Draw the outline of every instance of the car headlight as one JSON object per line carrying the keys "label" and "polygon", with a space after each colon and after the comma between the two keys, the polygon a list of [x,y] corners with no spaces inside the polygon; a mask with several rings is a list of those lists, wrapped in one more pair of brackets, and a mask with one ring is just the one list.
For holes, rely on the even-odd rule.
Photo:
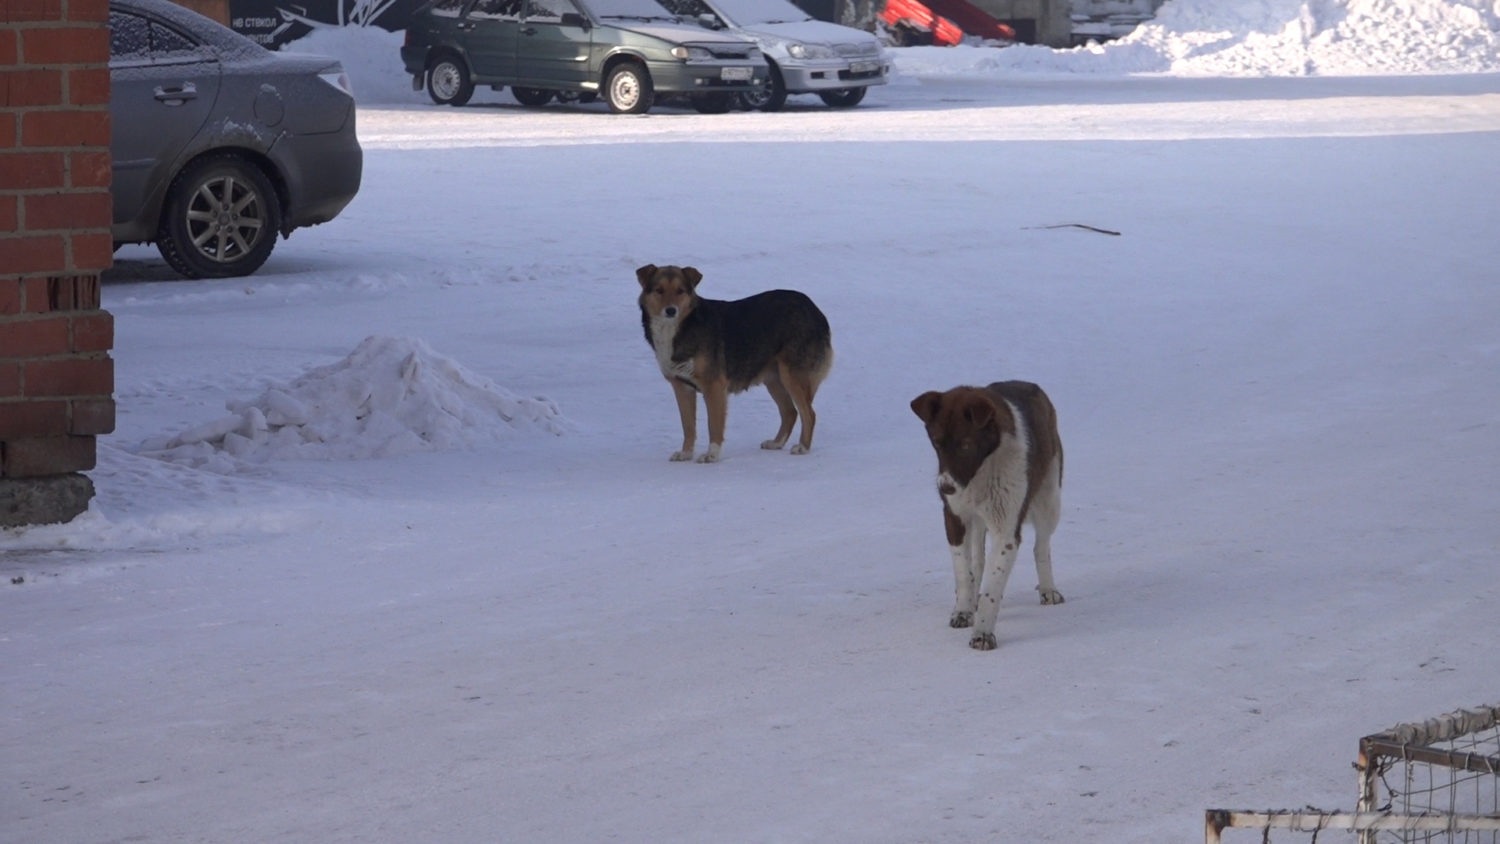
{"label": "car headlight", "polygon": [[682,60],[695,60],[699,61],[706,60],[710,60],[714,57],[711,52],[705,48],[679,45],[672,48],[670,54],[675,58]]}
{"label": "car headlight", "polygon": [[831,48],[823,45],[798,43],[794,42],[787,45],[788,53],[791,57],[801,59],[813,59],[832,58],[836,55]]}

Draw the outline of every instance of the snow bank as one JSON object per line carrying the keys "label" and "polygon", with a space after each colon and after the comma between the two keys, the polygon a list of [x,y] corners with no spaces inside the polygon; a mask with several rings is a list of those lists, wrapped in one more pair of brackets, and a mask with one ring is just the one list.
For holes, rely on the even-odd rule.
{"label": "snow bank", "polygon": [[230,415],[190,428],[172,437],[146,441],[137,451],[143,455],[226,473],[235,471],[240,461],[261,462],[283,459],[360,459],[451,448],[496,439],[519,427],[562,434],[564,421],[556,405],[546,398],[520,398],[436,352],[417,339],[374,336],[367,338],[343,361],[311,370],[285,386],[269,388],[253,401],[229,401]]}
{"label": "snow bank", "polygon": [[387,31],[375,26],[351,26],[328,26],[316,28],[305,36],[283,46],[281,51],[330,56],[338,58],[352,81],[356,102],[364,104],[388,104],[429,102],[425,92],[412,90],[410,76],[406,74],[399,52],[404,39],[403,33]]}
{"label": "snow bank", "polygon": [[1153,19],[1117,41],[1065,50],[1023,45],[998,50],[975,47],[903,49],[894,51],[899,71],[920,76],[1017,72],[1116,75],[1155,73],[1185,76],[1277,76],[1500,72],[1500,2],[1487,0],[1168,0]]}

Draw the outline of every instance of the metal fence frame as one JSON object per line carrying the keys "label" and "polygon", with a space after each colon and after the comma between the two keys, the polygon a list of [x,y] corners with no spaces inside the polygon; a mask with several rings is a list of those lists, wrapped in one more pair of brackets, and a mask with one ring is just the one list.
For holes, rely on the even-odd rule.
{"label": "metal fence frame", "polygon": [[1500,776],[1500,757],[1436,746],[1476,733],[1500,728],[1500,705],[1458,710],[1426,721],[1400,725],[1360,739],[1358,759],[1354,765],[1358,773],[1358,803],[1356,812],[1326,812],[1315,809],[1258,812],[1211,809],[1205,813],[1205,844],[1218,844],[1225,828],[1280,829],[1315,833],[1325,829],[1358,831],[1360,844],[1374,844],[1379,831],[1404,831],[1432,833],[1495,832],[1500,839],[1500,815],[1393,811],[1391,806],[1379,806],[1382,773],[1398,762],[1417,763],[1464,772]]}
{"label": "metal fence frame", "polygon": [[1479,831],[1500,831],[1500,815],[1396,814],[1381,812],[1324,812],[1315,810],[1254,812],[1211,809],[1205,812],[1205,844],[1220,844],[1222,831],[1227,828],[1243,828],[1264,830],[1277,829],[1315,833],[1327,829],[1360,832],[1361,838],[1383,830],[1440,832]]}

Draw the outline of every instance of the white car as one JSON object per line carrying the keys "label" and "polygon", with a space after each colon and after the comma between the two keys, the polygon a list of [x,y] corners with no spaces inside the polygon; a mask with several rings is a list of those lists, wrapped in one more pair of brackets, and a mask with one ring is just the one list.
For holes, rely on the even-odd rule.
{"label": "white car", "polygon": [[740,93],[741,102],[747,107],[771,112],[782,108],[789,94],[816,93],[830,107],[851,107],[861,102],[869,86],[885,84],[891,66],[877,38],[871,32],[815,19],[787,0],[656,0],[681,18],[690,18],[711,29],[725,29],[755,39],[769,64],[769,80],[760,91]]}

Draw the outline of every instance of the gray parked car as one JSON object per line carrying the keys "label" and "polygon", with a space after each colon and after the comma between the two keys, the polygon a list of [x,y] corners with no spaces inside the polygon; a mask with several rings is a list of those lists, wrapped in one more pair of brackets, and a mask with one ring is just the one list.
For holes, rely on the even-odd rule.
{"label": "gray parked car", "polygon": [[650,0],[435,0],[415,12],[407,25],[401,57],[416,90],[425,82],[430,96],[437,104],[464,105],[478,83],[499,90],[508,85],[519,102],[535,107],[553,100],[591,100],[600,96],[617,113],[645,113],[660,95],[685,95],[696,109],[707,114],[728,111],[739,94],[756,92],[767,78],[767,67],[758,47],[748,38],[682,23]]}
{"label": "gray parked car", "polygon": [[788,94],[815,93],[829,106],[850,107],[861,102],[869,86],[886,84],[890,64],[874,34],[850,27],[814,19],[787,0],[658,0],[662,6],[682,18],[694,20],[711,29],[723,29],[756,39],[769,64],[769,78],[764,88],[741,95],[744,106],[774,112],[783,106]]}
{"label": "gray parked car", "polygon": [[216,22],[164,0],[110,0],[113,238],[116,243],[153,242],[173,269],[191,278],[241,276],[256,271],[270,255],[277,236],[333,219],[355,196],[361,181],[362,151],[355,136],[355,105],[346,73],[336,59],[273,53]]}

